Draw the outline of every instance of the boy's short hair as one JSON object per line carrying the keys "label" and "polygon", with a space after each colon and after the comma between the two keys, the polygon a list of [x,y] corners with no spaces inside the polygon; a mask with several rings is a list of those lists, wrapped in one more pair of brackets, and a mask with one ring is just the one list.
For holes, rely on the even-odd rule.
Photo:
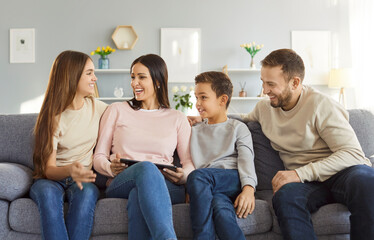
{"label": "boy's short hair", "polygon": [[233,91],[233,87],[232,83],[230,79],[225,73],[216,71],[210,71],[208,72],[204,72],[200,74],[195,77],[195,86],[199,83],[211,83],[211,87],[214,92],[215,92],[217,97],[219,97],[225,94],[228,96],[228,100],[226,104],[226,109],[228,108],[230,103]]}

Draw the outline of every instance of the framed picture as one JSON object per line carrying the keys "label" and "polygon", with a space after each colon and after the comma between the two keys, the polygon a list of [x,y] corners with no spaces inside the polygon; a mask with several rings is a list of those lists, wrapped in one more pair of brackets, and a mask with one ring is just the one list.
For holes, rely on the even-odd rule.
{"label": "framed picture", "polygon": [[35,63],[35,29],[33,28],[28,28],[24,29],[10,29],[10,63]]}
{"label": "framed picture", "polygon": [[309,85],[328,85],[329,74],[331,67],[331,62],[330,31],[292,31],[292,49],[298,53],[302,58],[304,62],[305,68],[305,78],[303,83]]}
{"label": "framed picture", "polygon": [[196,75],[200,73],[201,57],[201,32],[200,28],[161,28],[161,56],[165,61],[168,67],[169,82],[193,82]]}

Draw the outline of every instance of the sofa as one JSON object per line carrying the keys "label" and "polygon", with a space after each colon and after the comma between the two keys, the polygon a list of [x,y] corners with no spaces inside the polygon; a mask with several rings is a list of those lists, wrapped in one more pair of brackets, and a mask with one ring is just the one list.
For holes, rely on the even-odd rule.
{"label": "sofa", "polygon": [[[39,213],[36,205],[28,196],[29,189],[33,182],[32,175],[33,164],[32,160],[33,138],[32,132],[37,116],[36,114],[18,114],[14,115],[0,115],[0,239],[41,239]],[[254,212],[245,219],[238,219],[238,223],[247,239],[282,239],[277,219],[273,211],[271,201],[272,197],[271,180],[277,171],[285,169],[278,153],[271,148],[269,140],[264,136],[258,123],[253,122],[246,123],[252,134],[255,154],[255,165],[258,178],[258,184],[256,194],[256,207]],[[92,239],[127,239],[128,225],[128,219],[126,211],[127,200],[121,199],[105,198],[103,193],[96,206]],[[324,206],[312,215],[314,228],[319,239],[349,239],[350,224],[349,219],[350,214],[345,206],[336,203]],[[350,123],[356,133],[365,154],[373,163],[374,145],[374,115],[368,111],[355,109],[349,111],[350,117]],[[192,235],[188,204],[177,204],[173,206],[174,226],[179,239],[192,239]],[[104,191],[103,187],[105,180],[102,176],[97,179],[98,186]]]}

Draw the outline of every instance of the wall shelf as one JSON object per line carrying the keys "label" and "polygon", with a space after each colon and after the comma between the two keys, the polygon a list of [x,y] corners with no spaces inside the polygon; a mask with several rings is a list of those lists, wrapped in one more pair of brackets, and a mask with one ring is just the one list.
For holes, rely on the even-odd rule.
{"label": "wall shelf", "polygon": [[95,69],[95,73],[130,73],[130,69]]}
{"label": "wall shelf", "polygon": [[135,31],[133,27],[131,26],[119,25],[121,26],[117,26],[113,34],[112,33],[112,38],[117,48],[123,50],[128,50],[132,49],[135,45],[138,39],[138,36]]}

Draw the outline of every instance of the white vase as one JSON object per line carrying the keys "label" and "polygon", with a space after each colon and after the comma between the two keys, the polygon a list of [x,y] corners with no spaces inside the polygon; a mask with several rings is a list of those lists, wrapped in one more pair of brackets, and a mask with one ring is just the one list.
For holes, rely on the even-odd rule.
{"label": "white vase", "polygon": [[253,58],[251,58],[250,68],[251,70],[255,70],[256,68]]}

